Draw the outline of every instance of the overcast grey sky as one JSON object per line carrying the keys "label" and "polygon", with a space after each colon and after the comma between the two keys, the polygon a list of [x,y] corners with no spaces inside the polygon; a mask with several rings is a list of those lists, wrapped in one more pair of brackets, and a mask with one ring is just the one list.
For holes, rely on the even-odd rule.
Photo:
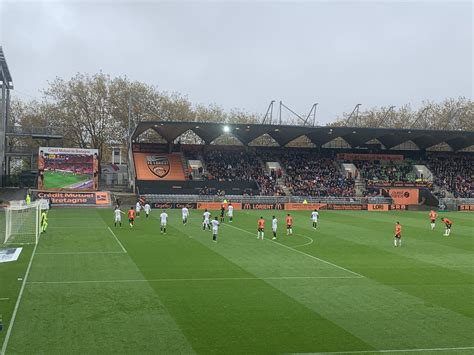
{"label": "overcast grey sky", "polygon": [[227,109],[238,108],[263,114],[271,99],[280,100],[300,113],[308,112],[313,103],[319,102],[318,121],[325,124],[344,112],[350,112],[355,104],[360,103],[366,108],[410,103],[416,108],[426,99],[440,101],[448,97],[464,96],[472,98],[473,90],[473,2],[341,1],[286,2],[218,1],[194,2],[130,1],[21,1],[0,0],[0,44],[4,49],[19,97],[28,98],[25,94],[40,97],[40,91],[56,76],[69,78],[77,72],[94,73],[101,71],[113,75],[122,75],[157,86],[160,90],[175,91],[187,95],[193,103],[216,103]]}

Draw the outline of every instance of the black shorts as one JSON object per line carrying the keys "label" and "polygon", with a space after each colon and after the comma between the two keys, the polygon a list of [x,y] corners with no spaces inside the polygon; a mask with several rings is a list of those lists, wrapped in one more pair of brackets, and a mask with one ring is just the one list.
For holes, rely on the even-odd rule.
{"label": "black shorts", "polygon": [[398,239],[401,239],[401,234],[397,235],[393,236]]}
{"label": "black shorts", "polygon": [[292,227],[292,225],[288,224],[287,225],[287,229],[291,229]]}
{"label": "black shorts", "polygon": [[431,219],[431,223],[435,223],[436,220],[435,219]]}
{"label": "black shorts", "polygon": [[129,223],[133,223],[134,222],[134,218],[132,218],[130,219],[129,217]]}
{"label": "black shorts", "polygon": [[446,224],[446,228],[449,229],[451,229],[452,224]]}
{"label": "black shorts", "polygon": [[220,216],[223,217],[224,217],[225,211],[222,211],[221,209]]}
{"label": "black shorts", "polygon": [[258,228],[258,232],[262,232],[265,230],[262,228]]}

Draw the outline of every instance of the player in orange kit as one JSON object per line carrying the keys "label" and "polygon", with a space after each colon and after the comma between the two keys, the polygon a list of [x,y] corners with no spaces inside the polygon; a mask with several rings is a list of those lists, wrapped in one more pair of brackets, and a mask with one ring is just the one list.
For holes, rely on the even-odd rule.
{"label": "player in orange kit", "polygon": [[260,239],[260,237],[263,241],[264,237],[264,230],[265,222],[262,215],[258,221],[257,239]]}
{"label": "player in orange kit", "polygon": [[441,219],[445,224],[445,232],[444,236],[449,236],[451,231],[452,221],[447,218],[441,218]]}
{"label": "player in orange kit", "polygon": [[397,247],[401,247],[401,232],[402,228],[399,222],[397,220],[395,230],[394,242],[394,246]]}
{"label": "player in orange kit", "polygon": [[437,214],[435,211],[431,210],[429,214],[430,221],[431,225],[431,230],[434,230],[435,226],[435,223],[438,215]]}
{"label": "player in orange kit", "polygon": [[128,216],[130,227],[133,227],[135,218],[135,211],[133,205],[128,211]]}
{"label": "player in orange kit", "polygon": [[290,215],[289,213],[286,218],[287,231],[287,235],[292,235],[292,229],[293,219]]}

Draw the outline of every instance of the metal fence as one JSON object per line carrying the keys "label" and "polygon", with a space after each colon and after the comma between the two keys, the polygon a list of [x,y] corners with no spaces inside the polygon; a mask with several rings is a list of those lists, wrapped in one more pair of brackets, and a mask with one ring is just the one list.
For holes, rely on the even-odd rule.
{"label": "metal fence", "polygon": [[217,196],[199,195],[174,195],[152,194],[147,194],[142,196],[147,200],[151,202],[176,203],[218,202],[221,202],[224,198],[233,202],[250,203],[272,204],[285,203],[303,203],[305,200],[309,203],[345,204],[352,204],[357,205],[370,203],[379,204],[392,204],[392,198],[382,197],[315,197],[293,196],[256,196],[234,195]]}

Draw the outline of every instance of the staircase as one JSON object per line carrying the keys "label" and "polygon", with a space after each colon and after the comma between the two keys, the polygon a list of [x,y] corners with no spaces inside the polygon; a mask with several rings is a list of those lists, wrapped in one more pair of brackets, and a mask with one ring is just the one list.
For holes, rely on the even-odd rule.
{"label": "staircase", "polygon": [[189,167],[187,158],[185,157],[183,153],[179,153],[181,158],[181,162],[184,174],[186,180],[189,180]]}
{"label": "staircase", "polygon": [[366,184],[364,180],[359,175],[355,180],[355,195],[358,196],[363,196],[365,191],[366,191]]}

